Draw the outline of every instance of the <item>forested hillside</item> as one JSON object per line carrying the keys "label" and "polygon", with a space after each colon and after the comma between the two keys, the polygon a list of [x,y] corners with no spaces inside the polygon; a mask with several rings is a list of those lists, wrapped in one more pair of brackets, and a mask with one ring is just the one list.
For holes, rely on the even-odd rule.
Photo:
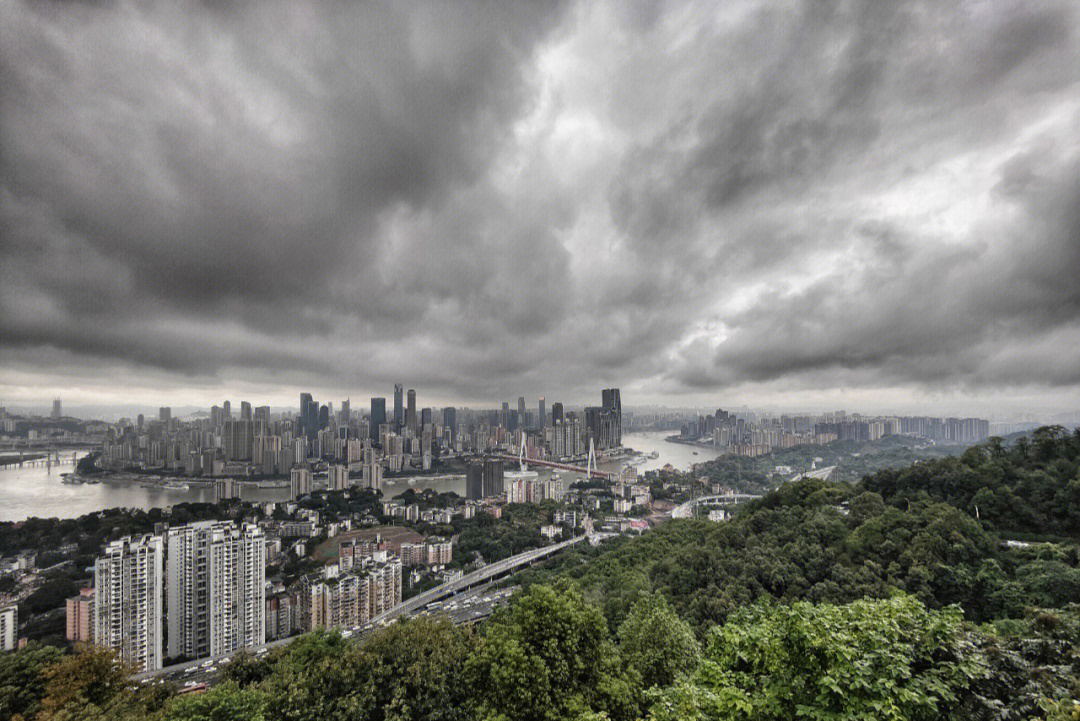
{"label": "forested hillside", "polygon": [[899,507],[909,502],[930,499],[947,503],[1002,531],[1040,535],[1057,534],[1075,539],[1080,533],[1080,428],[1070,432],[1058,425],[1041,428],[1009,445],[996,438],[967,450],[960,456],[920,462],[905,468],[884,470],[864,478],[861,487],[880,494],[888,504]]}

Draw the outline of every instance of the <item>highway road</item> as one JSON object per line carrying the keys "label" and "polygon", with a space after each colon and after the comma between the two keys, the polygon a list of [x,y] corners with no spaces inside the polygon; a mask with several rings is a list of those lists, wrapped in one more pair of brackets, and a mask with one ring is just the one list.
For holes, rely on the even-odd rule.
{"label": "highway road", "polygon": [[[509,597],[505,589],[491,594],[482,593],[495,579],[550,556],[588,538],[583,535],[548,546],[524,552],[485,566],[462,577],[411,598],[362,626],[340,629],[345,636],[363,635],[377,626],[384,626],[403,615],[414,615],[445,610],[455,623],[471,623],[490,615],[495,606]],[[133,679],[141,683],[172,681],[188,686],[200,683],[214,684],[221,667],[228,663],[233,653],[171,665],[162,669],[134,674]],[[264,656],[270,649],[292,642],[297,637],[289,637],[246,649],[257,656]]]}

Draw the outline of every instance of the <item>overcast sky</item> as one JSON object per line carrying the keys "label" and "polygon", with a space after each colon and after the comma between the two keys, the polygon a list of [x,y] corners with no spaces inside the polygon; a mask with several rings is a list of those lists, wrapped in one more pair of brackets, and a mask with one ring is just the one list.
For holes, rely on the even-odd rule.
{"label": "overcast sky", "polygon": [[324,401],[392,394],[394,381],[419,389],[420,403],[488,405],[522,395],[576,403],[598,401],[600,387],[621,386],[624,402],[973,412],[1080,409],[1080,7],[1077,2],[648,2],[379,4],[39,2],[7,0],[0,9],[0,402],[27,406],[59,395],[67,404],[261,402],[296,404],[301,389]]}

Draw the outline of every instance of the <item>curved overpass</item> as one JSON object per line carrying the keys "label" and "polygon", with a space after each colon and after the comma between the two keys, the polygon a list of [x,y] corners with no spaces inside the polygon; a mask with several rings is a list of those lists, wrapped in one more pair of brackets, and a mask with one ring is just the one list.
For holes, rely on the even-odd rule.
{"label": "curved overpass", "polygon": [[530,550],[485,566],[454,581],[448,582],[415,596],[372,619],[371,623],[375,624],[389,621],[403,614],[411,613],[431,603],[442,599],[461,591],[513,572],[522,566],[534,563],[577,543],[587,539],[586,534],[542,548]]}
{"label": "curved overpass", "polygon": [[734,493],[718,495],[704,496],[687,501],[672,509],[670,518],[691,518],[695,506],[710,506],[733,505],[759,499],[763,497],[762,495]]}

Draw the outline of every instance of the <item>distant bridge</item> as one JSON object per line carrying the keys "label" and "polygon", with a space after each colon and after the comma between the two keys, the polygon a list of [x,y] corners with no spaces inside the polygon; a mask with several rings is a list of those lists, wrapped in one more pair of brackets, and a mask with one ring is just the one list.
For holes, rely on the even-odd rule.
{"label": "distant bridge", "polygon": [[[608,472],[584,467],[552,461],[533,459],[527,457],[522,460],[526,464],[580,473],[587,476],[590,475],[606,479],[610,478],[612,474]],[[494,456],[504,461],[517,462],[522,459],[518,457],[502,454],[498,454]]]}
{"label": "distant bridge", "polygon": [[77,451],[69,454],[65,451],[63,454],[57,450],[50,449],[46,451],[35,451],[27,452],[21,451],[0,456],[0,467],[16,466],[20,467],[27,466],[43,466],[50,467],[54,465],[64,465],[69,464],[74,465],[76,461]]}
{"label": "distant bridge", "polygon": [[762,498],[762,495],[732,493],[699,497],[683,503],[673,509],[671,513],[671,518],[691,518],[694,508],[698,506],[715,506],[734,505]]}

